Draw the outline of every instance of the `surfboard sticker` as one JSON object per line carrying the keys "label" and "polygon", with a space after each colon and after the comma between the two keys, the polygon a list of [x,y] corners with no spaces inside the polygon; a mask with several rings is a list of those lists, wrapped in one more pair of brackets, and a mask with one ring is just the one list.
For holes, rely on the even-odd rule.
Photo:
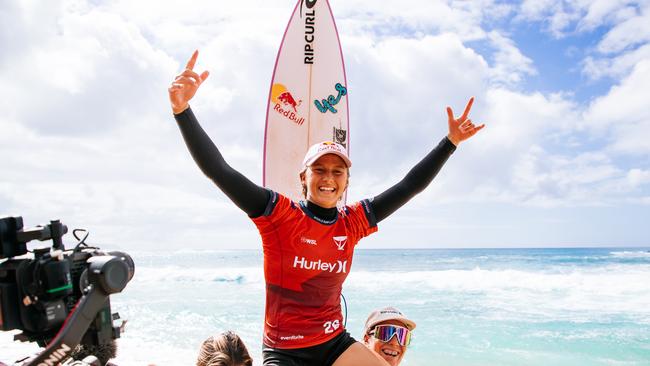
{"label": "surfboard sticker", "polygon": [[296,201],[303,198],[299,177],[304,156],[311,145],[323,141],[334,141],[346,147],[349,154],[349,129],[348,94],[344,63],[337,30],[328,0],[298,0],[286,29],[277,57],[269,93],[264,146],[263,181],[264,186],[283,194]]}

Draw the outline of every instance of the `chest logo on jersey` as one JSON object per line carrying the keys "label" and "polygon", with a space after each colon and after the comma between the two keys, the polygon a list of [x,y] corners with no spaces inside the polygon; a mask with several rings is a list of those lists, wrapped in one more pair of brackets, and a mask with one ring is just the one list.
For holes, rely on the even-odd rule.
{"label": "chest logo on jersey", "polygon": [[314,239],[310,239],[303,236],[303,237],[300,238],[300,242],[305,244],[312,245],[317,245],[317,241]]}
{"label": "chest logo on jersey", "polygon": [[338,260],[330,263],[319,260],[318,261],[308,260],[304,257],[295,256],[293,266],[294,268],[298,268],[306,270],[314,270],[332,273],[347,273],[347,260],[343,261]]}
{"label": "chest logo on jersey", "polygon": [[333,237],[333,239],[339,251],[341,251],[345,250],[345,246],[347,242],[347,236],[335,236],[337,237]]}

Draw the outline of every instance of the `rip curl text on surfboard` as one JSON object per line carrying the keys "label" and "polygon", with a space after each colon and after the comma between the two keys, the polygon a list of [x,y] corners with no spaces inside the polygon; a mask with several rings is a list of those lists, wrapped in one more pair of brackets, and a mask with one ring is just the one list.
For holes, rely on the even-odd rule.
{"label": "rip curl text on surfboard", "polygon": [[315,19],[316,21],[315,12],[315,8],[310,11],[305,13],[305,33],[304,58],[304,64],[314,64],[314,52],[313,43],[315,39],[314,32],[315,34]]}

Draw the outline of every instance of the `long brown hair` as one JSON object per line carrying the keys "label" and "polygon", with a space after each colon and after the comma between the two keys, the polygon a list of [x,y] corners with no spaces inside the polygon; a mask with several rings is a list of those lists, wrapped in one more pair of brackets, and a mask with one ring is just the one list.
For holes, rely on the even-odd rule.
{"label": "long brown hair", "polygon": [[228,331],[216,336],[212,336],[208,338],[202,343],[196,365],[199,366],[252,366],[253,362],[244,343],[238,335],[230,331]]}

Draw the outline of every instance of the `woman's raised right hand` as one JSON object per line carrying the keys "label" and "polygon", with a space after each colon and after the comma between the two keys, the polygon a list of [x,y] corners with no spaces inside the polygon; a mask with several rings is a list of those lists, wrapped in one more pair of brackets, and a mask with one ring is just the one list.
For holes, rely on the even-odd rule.
{"label": "woman's raised right hand", "polygon": [[186,66],[185,70],[181,74],[177,75],[171,85],[168,89],[171,106],[174,114],[179,114],[189,107],[189,102],[195,94],[201,84],[206,80],[209,75],[209,71],[203,71],[200,75],[193,71],[198,55],[198,49],[192,55]]}

